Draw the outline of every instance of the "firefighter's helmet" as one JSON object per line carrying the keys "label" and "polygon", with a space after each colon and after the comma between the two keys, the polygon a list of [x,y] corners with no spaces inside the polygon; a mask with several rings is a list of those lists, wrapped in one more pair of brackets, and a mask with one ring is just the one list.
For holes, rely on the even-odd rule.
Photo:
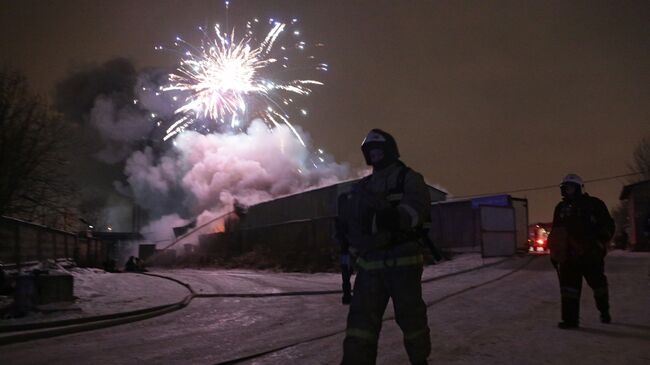
{"label": "firefighter's helmet", "polygon": [[567,184],[568,183],[572,183],[577,185],[581,187],[584,187],[584,183],[582,179],[579,175],[570,173],[572,174],[567,174],[563,179],[561,183],[561,185]]}
{"label": "firefighter's helmet", "polygon": [[[576,174],[567,174],[563,179],[560,185],[562,197],[569,199],[572,199],[583,194],[584,190],[584,184],[582,178]],[[568,188],[568,185],[572,185],[576,188],[570,193],[571,189]]]}
{"label": "firefighter's helmet", "polygon": [[383,163],[388,164],[398,160],[400,156],[395,139],[388,133],[380,129],[372,129],[364,139],[361,146],[365,161],[367,165],[371,165],[370,151],[377,148],[382,150],[384,153],[384,158]]}

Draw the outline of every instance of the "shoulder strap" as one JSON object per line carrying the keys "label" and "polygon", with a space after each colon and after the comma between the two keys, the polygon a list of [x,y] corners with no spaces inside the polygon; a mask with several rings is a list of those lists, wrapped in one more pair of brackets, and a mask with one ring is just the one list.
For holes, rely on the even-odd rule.
{"label": "shoulder strap", "polygon": [[404,192],[405,178],[407,173],[412,170],[408,167],[409,166],[403,165],[400,170],[397,177],[395,186],[394,187],[391,191],[390,193],[395,194],[403,194]]}

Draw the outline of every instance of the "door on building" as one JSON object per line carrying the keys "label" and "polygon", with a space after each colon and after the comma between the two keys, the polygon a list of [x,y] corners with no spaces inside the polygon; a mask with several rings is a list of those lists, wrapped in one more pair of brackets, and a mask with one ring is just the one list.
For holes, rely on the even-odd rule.
{"label": "door on building", "polygon": [[515,208],[508,206],[499,206],[481,205],[479,208],[479,219],[480,229],[481,249],[483,257],[489,257],[510,256],[515,254],[517,243],[517,229],[515,215]]}

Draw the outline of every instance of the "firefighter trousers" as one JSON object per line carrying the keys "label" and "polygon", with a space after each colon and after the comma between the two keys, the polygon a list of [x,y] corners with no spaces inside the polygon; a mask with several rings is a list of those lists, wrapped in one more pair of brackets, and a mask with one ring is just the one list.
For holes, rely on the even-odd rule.
{"label": "firefighter trousers", "polygon": [[603,314],[609,313],[609,298],[607,278],[604,273],[604,259],[601,257],[585,257],[568,258],[566,262],[558,265],[558,274],[561,294],[562,312],[562,321],[577,324],[579,323],[580,300],[582,285],[582,278],[584,277],[587,283],[592,289],[597,309]]}
{"label": "firefighter trousers", "polygon": [[396,321],[403,333],[403,341],[411,363],[425,363],[431,351],[430,336],[427,318],[427,309],[422,297],[421,283],[422,265],[411,265],[398,267],[389,267],[371,270],[360,269],[355,280],[352,300],[348,317],[342,364],[351,365],[375,364],[376,360],[378,339],[382,324],[383,315],[390,297],[392,298]]}

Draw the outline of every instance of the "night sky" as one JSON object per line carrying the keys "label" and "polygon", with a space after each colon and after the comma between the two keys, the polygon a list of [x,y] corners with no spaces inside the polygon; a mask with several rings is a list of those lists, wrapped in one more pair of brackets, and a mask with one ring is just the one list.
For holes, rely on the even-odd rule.
{"label": "night sky", "polygon": [[[363,162],[359,146],[368,129],[379,127],[395,135],[405,162],[423,173],[428,182],[441,185],[457,196],[504,191],[559,183],[565,173],[574,172],[587,179],[628,173],[634,147],[650,130],[650,1],[311,1],[233,0],[228,19],[234,25],[254,16],[280,19],[300,18],[305,39],[326,44],[323,60],[330,65],[330,72],[321,78],[327,84],[317,89],[308,101],[311,117],[297,123],[310,133],[316,145],[321,146],[340,160],[360,167]],[[54,84],[76,66],[103,62],[118,56],[131,58],[138,66],[173,67],[175,56],[154,51],[154,45],[169,43],[179,34],[190,40],[198,38],[197,25],[210,25],[224,18],[223,1],[149,0],[67,1],[0,0],[0,61],[22,70],[39,93],[51,95]],[[560,189],[514,194],[530,200],[530,222],[550,220]],[[587,191],[604,199],[610,209],[617,203],[620,190],[627,178],[587,185]]]}

